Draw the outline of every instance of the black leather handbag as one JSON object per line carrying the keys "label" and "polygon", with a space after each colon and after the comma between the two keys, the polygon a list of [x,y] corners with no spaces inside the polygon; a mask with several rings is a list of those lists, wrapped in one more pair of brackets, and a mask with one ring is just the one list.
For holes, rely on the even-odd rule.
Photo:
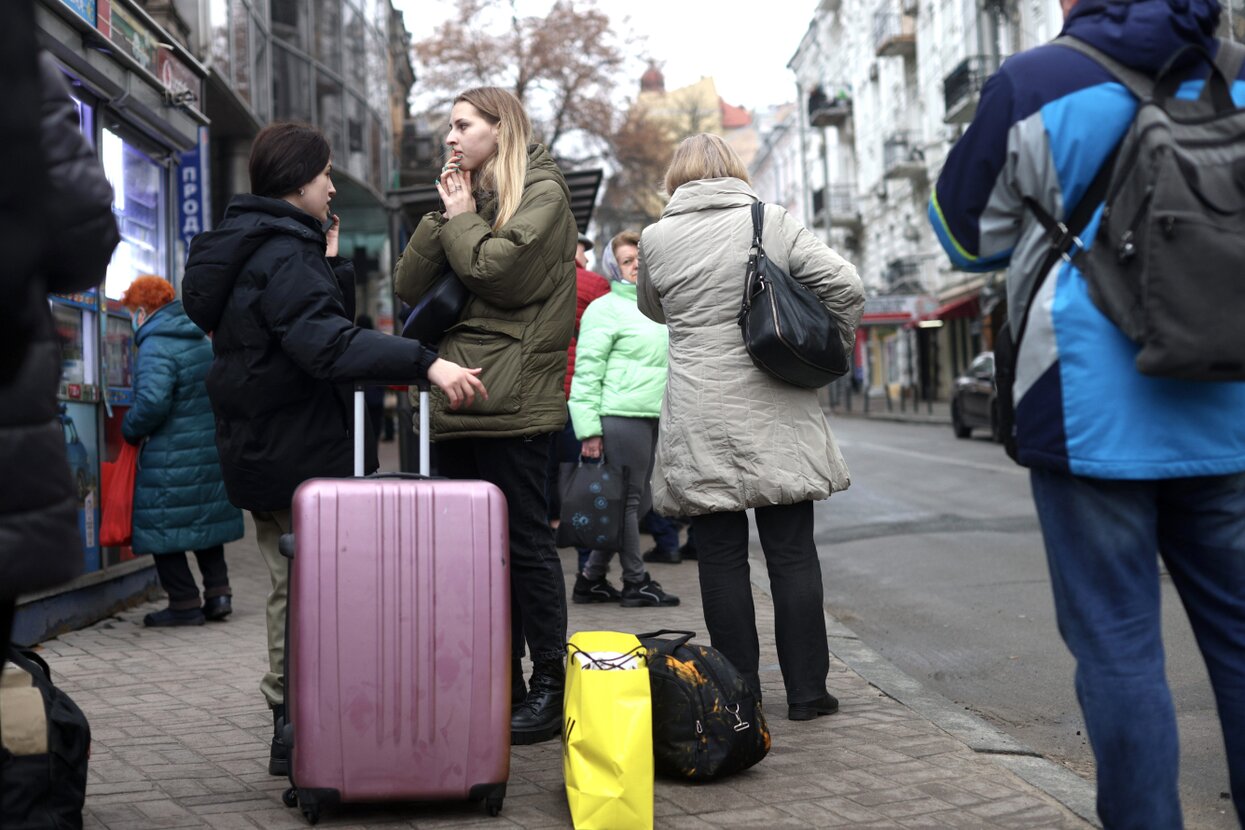
{"label": "black leather handbag", "polygon": [[470,297],[470,292],[452,270],[448,270],[437,279],[430,289],[413,308],[403,327],[402,337],[419,340],[422,344],[435,348],[447,330],[458,322]]}
{"label": "black leather handbag", "polygon": [[835,319],[815,293],[797,281],[767,258],[762,243],[763,203],[758,201],[751,206],[754,238],[747,266],[745,291],[738,320],[748,354],[759,369],[782,381],[803,388],[819,388],[848,373],[850,365]]}

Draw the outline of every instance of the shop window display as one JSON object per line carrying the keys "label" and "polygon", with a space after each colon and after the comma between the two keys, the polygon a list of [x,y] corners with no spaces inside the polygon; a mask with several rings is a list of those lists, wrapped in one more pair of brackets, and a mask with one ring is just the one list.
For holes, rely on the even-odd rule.
{"label": "shop window display", "polygon": [[105,130],[102,135],[101,154],[105,172],[114,189],[114,212],[122,238],[109,265],[105,285],[105,296],[118,300],[135,277],[143,273],[162,274],[167,272],[165,172],[163,168],[110,130]]}

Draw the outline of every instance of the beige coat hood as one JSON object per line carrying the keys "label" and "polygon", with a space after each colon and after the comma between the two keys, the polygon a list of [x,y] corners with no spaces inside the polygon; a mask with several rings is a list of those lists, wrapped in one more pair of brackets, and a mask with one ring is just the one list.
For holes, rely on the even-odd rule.
{"label": "beige coat hood", "polygon": [[[756,369],[744,348],[738,320],[752,231],[749,207],[757,197],[747,184],[733,177],[689,182],[676,190],[659,221],[644,230],[640,244],[639,309],[653,319],[667,324],[669,335],[669,378],[663,406],[652,488],[654,508],[663,514],[686,516],[824,499],[850,485],[849,473],[814,391],[787,385]],[[854,267],[807,231],[778,205],[765,206],[763,243],[770,259],[816,293],[841,322],[843,341],[851,346],[864,304],[863,287]]]}

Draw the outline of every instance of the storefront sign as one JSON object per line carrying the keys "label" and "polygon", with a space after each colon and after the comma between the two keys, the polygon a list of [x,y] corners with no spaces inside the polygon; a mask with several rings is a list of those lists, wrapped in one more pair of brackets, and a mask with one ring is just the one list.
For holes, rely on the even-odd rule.
{"label": "storefront sign", "polygon": [[97,10],[96,15],[95,26],[105,38],[111,39],[111,0],[97,0],[96,4]]}
{"label": "storefront sign", "polygon": [[157,42],[143,24],[135,17],[121,6],[113,4],[111,8],[110,24],[111,28],[110,41],[135,60],[145,69],[154,73],[156,69]]}
{"label": "storefront sign", "polygon": [[916,320],[938,308],[937,300],[927,295],[885,295],[872,297],[866,300],[862,322],[866,324],[873,323],[900,323]]}
{"label": "storefront sign", "polygon": [[207,156],[207,128],[199,127],[199,144],[193,149],[180,154],[180,165],[178,171],[178,231],[184,252],[188,252],[191,241],[195,236],[207,229],[207,219],[209,210],[208,195],[209,183],[206,164]]}
{"label": "storefront sign", "polygon": [[198,106],[200,98],[201,82],[197,75],[178,58],[171,49],[163,48],[157,52],[157,76],[166,89],[168,98],[171,103]]}
{"label": "storefront sign", "polygon": [[51,295],[64,303],[75,307],[93,311],[98,310],[98,295],[96,289],[92,289],[84,292],[64,293],[59,293]]}
{"label": "storefront sign", "polygon": [[62,3],[68,7],[94,27],[96,24],[96,0],[62,0]]}

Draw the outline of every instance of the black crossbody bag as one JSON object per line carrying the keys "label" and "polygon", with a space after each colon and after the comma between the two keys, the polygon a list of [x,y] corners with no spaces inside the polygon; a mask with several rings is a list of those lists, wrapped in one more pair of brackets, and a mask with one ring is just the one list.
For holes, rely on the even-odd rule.
{"label": "black crossbody bag", "polygon": [[747,265],[745,290],[738,319],[747,351],[756,367],[777,379],[798,387],[813,389],[819,388],[848,373],[850,366],[849,356],[845,351],[836,320],[814,292],[794,279],[766,256],[762,243],[764,203],[757,201],[751,207],[754,237]]}

